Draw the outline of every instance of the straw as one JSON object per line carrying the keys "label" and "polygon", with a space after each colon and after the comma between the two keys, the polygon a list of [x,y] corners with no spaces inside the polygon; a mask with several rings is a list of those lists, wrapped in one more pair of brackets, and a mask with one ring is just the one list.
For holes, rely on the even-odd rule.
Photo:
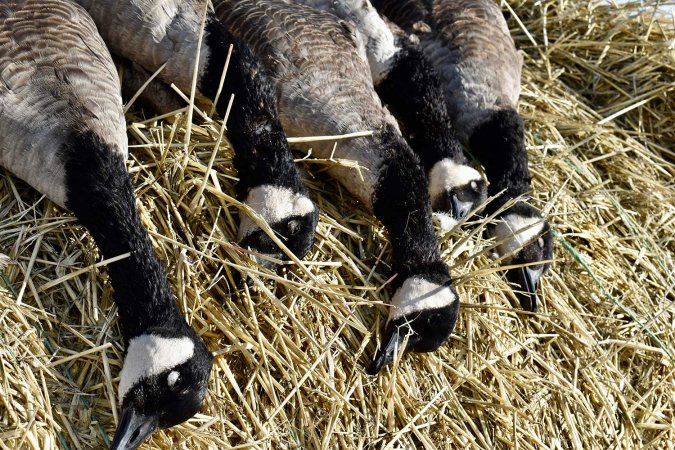
{"label": "straw", "polygon": [[[278,274],[255,265],[249,251],[236,245],[238,216],[252,211],[234,199],[233,150],[221,136],[222,120],[191,104],[173,117],[153,117],[133,107],[127,112],[130,138],[130,170],[142,219],[166,268],[180,308],[216,356],[207,398],[199,414],[183,424],[154,434],[144,449],[474,449],[674,449],[675,337],[675,21],[652,2],[611,3],[564,1],[510,1],[512,35],[525,56],[520,111],[525,121],[535,205],[545,211],[556,234],[555,261],[541,283],[541,311],[535,314],[523,312],[490,249],[496,244],[482,235],[488,219],[467,221],[441,236],[442,254],[450,266],[462,302],[457,327],[450,341],[432,354],[408,355],[373,378],[363,372],[381,339],[391,288],[391,247],[381,223],[324,172],[327,166],[352,162],[296,154],[296,162],[310,174],[306,182],[321,211],[315,246],[301,264],[287,260]],[[122,341],[104,261],[90,236],[75,220],[9,174],[0,179],[0,399],[0,449],[103,449],[117,426],[117,383],[123,360]],[[196,111],[190,132],[186,129],[185,111]]]}

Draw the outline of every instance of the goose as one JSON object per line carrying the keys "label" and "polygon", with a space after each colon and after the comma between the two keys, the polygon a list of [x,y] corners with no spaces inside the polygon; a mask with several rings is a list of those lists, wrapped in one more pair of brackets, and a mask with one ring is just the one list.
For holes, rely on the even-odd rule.
{"label": "goose", "polygon": [[[374,0],[374,6],[388,18],[407,31],[416,33],[424,50],[443,79],[445,96],[451,118],[461,141],[467,145],[483,166],[489,182],[488,196],[500,196],[486,207],[486,214],[496,214],[497,221],[488,227],[488,233],[497,243],[496,251],[505,264],[522,266],[506,271],[506,278],[519,287],[516,295],[523,309],[534,312],[538,309],[537,287],[542,275],[548,270],[553,253],[553,244],[549,225],[539,210],[528,203],[531,193],[528,159],[524,137],[524,125],[516,107],[520,92],[520,81],[523,59],[517,50],[500,9],[493,0]],[[518,199],[511,207],[504,207]]]}
{"label": "goose", "polygon": [[442,85],[437,73],[419,46],[404,35],[401,30],[390,22],[386,23],[368,0],[292,0],[297,3],[330,12],[354,26],[363,39],[375,89],[383,101],[403,126],[405,137],[420,158],[428,177],[432,208],[440,214],[440,223],[443,229],[450,228],[459,220],[467,216],[470,211],[480,212],[479,208],[486,200],[487,184],[481,174],[470,165],[456,136],[443,98]]}
{"label": "goose", "polygon": [[425,174],[419,160],[402,136],[395,120],[383,106],[374,90],[363,46],[353,28],[329,13],[280,0],[215,0],[214,5],[217,16],[226,28],[246,42],[261,61],[276,88],[281,121],[286,132],[301,136],[336,135],[371,130],[374,134],[342,141],[335,148],[333,142],[317,142],[310,146],[317,157],[356,161],[360,168],[336,164],[327,171],[374,213],[388,231],[393,252],[394,291],[385,329],[384,342],[367,371],[373,374],[392,361],[406,340],[404,351],[428,352],[437,349],[451,334],[458,316],[459,302],[446,265],[441,259],[438,241],[434,231]]}
{"label": "goose", "polygon": [[[158,78],[169,84],[173,83],[185,93],[191,93],[196,59],[199,55],[196,89],[198,95],[216,102],[217,111],[224,116],[232,93],[235,97],[227,122],[227,136],[235,149],[234,165],[238,173],[237,194],[240,199],[265,219],[291,252],[301,258],[311,249],[318,220],[318,210],[309,197],[308,191],[295,164],[279,120],[274,92],[264,72],[248,48],[237,38],[232,35],[215,19],[210,1],[204,0],[121,0],[115,1],[75,0],[89,12],[111,52],[152,73],[159,71]],[[260,229],[248,215],[240,214],[239,240],[241,245],[282,260],[284,254],[268,235]],[[232,52],[225,78],[222,93],[217,96],[230,45]],[[274,266],[265,258],[257,260],[261,265]],[[202,39],[200,42],[203,16],[205,20]]]}
{"label": "goose", "polygon": [[107,265],[126,348],[126,353],[119,383],[119,400],[123,410],[111,449],[134,449],[157,428],[169,427],[184,421],[197,412],[205,395],[213,358],[202,340],[183,318],[169,287],[165,271],[154,252],[147,231],[143,226],[135,206],[135,196],[125,164],[128,148],[118,77],[110,55],[86,11],[67,0],[5,0],[0,5],[0,165],[45,195],[60,207],[70,210],[89,231],[105,258],[130,255]]}

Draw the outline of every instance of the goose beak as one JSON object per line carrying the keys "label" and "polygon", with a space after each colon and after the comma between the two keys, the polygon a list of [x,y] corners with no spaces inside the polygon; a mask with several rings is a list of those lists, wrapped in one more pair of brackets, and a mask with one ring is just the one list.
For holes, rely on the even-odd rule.
{"label": "goose beak", "polygon": [[529,267],[521,267],[523,268],[512,269],[507,273],[507,277],[510,281],[515,283],[519,286],[519,290],[516,295],[523,309],[532,312],[536,312],[538,303],[537,289],[539,281],[543,272],[543,268],[533,269]]}
{"label": "goose beak", "polygon": [[404,343],[406,336],[408,340],[404,353],[409,352],[419,338],[417,335],[409,333],[408,327],[390,326],[387,330],[386,344],[380,348],[367,371],[368,375],[375,375],[379,373],[383,367],[393,362],[396,355],[400,353],[400,350]]}
{"label": "goose beak", "polygon": [[114,437],[110,450],[136,450],[142,443],[158,426],[158,418],[154,416],[145,416],[136,412],[131,408],[124,409],[120,423]]}
{"label": "goose beak", "polygon": [[453,215],[455,219],[460,220],[467,216],[472,209],[473,203],[469,201],[465,202],[459,200],[456,194],[452,194],[451,202],[453,209]]}

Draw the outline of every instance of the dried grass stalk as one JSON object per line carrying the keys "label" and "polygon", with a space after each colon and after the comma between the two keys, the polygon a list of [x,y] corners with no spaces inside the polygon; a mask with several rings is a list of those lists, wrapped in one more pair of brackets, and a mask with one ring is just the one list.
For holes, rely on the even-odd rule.
{"label": "dried grass stalk", "polygon": [[[462,300],[461,318],[451,342],[433,354],[407,357],[375,379],[362,372],[375,348],[391,291],[388,287],[390,247],[381,225],[322,172],[329,161],[298,160],[315,175],[307,182],[322,211],[316,246],[301,267],[291,263],[280,276],[256,267],[235,243],[237,218],[244,208],[233,197],[232,150],[222,140],[218,121],[192,125],[189,144],[182,110],[168,122],[127,113],[133,146],[130,166],[143,219],[168,270],[182,310],[218,357],[203,412],[184,425],[156,434],[145,448],[352,449],[443,449],[458,448],[581,449],[674,448],[675,238],[675,106],[673,100],[675,57],[673,18],[657,14],[649,2],[610,5],[577,1],[511,2],[513,37],[526,54],[521,109],[526,121],[536,203],[546,211],[556,229],[556,263],[543,282],[542,311],[532,316],[520,310],[479,232],[485,223],[468,224],[442,237],[443,253],[453,268]],[[0,292],[0,449],[102,448],[115,427],[117,378],[123,354],[110,288],[97,265],[101,258],[84,229],[18,180],[6,175],[0,182],[0,275],[7,290]],[[253,280],[252,288],[235,285],[242,272]]]}

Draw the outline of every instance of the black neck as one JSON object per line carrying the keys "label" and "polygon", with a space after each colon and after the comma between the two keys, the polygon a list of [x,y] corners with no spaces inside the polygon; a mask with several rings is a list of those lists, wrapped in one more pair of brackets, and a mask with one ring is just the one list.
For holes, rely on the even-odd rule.
{"label": "black neck", "polygon": [[379,170],[378,182],[375,188],[373,207],[374,213],[387,229],[393,249],[394,271],[400,273],[397,282],[403,282],[407,277],[418,274],[427,275],[437,273],[448,276],[448,269],[441,259],[438,241],[433,228],[431,207],[426,178],[417,158],[403,139],[390,126],[380,132],[385,162]]}
{"label": "black neck", "polygon": [[402,123],[406,137],[412,148],[418,155],[427,172],[431,170],[435,163],[445,158],[451,158],[458,162],[467,162],[462,149],[451,125],[451,121],[444,100],[444,95],[438,75],[420,49],[404,39],[398,39],[397,45],[402,48],[396,55],[388,72],[376,87],[377,92],[398,120]]}
{"label": "black neck", "polygon": [[515,110],[503,110],[494,113],[490,119],[478,127],[472,134],[469,141],[472,152],[482,164],[490,184],[488,188],[488,194],[492,196],[504,191],[500,198],[490,203],[485,209],[488,214],[498,209],[509,200],[524,195],[528,195],[531,191],[527,152],[524,140],[524,128],[522,120]]}
{"label": "black neck", "polygon": [[135,196],[122,155],[92,132],[75,134],[63,148],[66,164],[67,201],[66,206],[72,210],[83,225],[89,230],[105,258],[111,258],[127,253],[132,255],[107,266],[114,292],[114,300],[118,307],[125,339],[129,340],[155,326],[172,327],[185,326],[185,322],[178,309],[168,284],[165,271],[154,253],[147,231],[143,226],[135,206]]}
{"label": "black neck", "polygon": [[249,189],[264,184],[271,184],[288,188],[296,192],[302,192],[306,190],[295,165],[278,114],[276,93],[268,77],[249,48],[239,39],[228,32],[216,18],[209,18],[205,31],[205,43],[211,49],[210,57],[201,80],[200,90],[210,98],[215,99],[230,44],[233,49],[225,79],[223,90],[216,106],[219,113],[224,116],[232,94],[234,94],[234,102],[227,121],[228,137],[236,150],[233,162],[240,176],[240,181],[237,186],[239,195],[244,197]]}

